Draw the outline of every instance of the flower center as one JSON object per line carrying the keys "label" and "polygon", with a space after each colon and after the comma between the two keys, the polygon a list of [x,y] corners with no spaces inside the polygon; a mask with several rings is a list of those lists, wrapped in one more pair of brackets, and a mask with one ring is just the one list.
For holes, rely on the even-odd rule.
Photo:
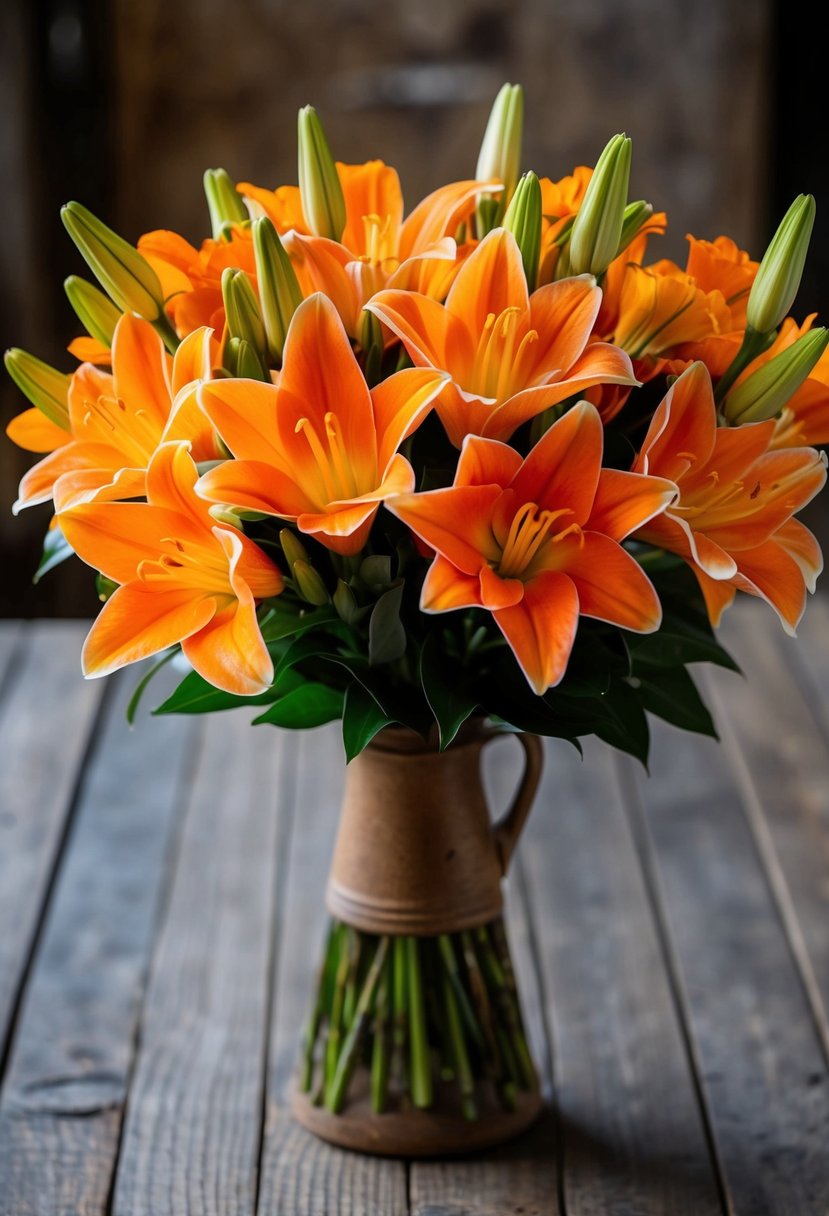
{"label": "flower center", "polygon": [[161,542],[163,549],[157,560],[144,560],[137,568],[138,577],[147,584],[157,584],[165,582],[173,586],[180,586],[231,599],[235,597],[230,582],[228,560],[223,550],[207,545],[195,544],[173,537],[165,537]]}
{"label": "flower center", "polygon": [[527,384],[528,376],[529,354],[539,335],[533,328],[522,333],[525,311],[517,306],[510,306],[497,315],[493,313],[488,314],[474,354],[470,387],[471,391],[499,402],[505,400]]}
{"label": "flower center", "polygon": [[374,268],[381,266],[388,275],[398,267],[396,234],[391,215],[383,217],[377,214],[363,215],[364,241],[364,252],[359,259]]}
{"label": "flower center", "polygon": [[533,561],[545,543],[556,544],[572,533],[578,535],[583,543],[582,529],[578,524],[572,523],[556,532],[552,531],[556,521],[574,513],[567,507],[556,511],[540,510],[535,503],[527,502],[517,511],[511,523],[496,570],[501,578],[521,578],[526,575]]}
{"label": "flower center", "polygon": [[86,411],[83,417],[83,426],[92,441],[96,439],[107,446],[115,448],[133,467],[146,468],[161,439],[161,428],[156,419],[145,409],[131,410],[121,398],[101,395],[94,401],[86,402]]}
{"label": "flower center", "polygon": [[333,502],[356,497],[360,492],[345,443],[340,423],[336,415],[329,411],[324,416],[324,430],[322,436],[311,420],[305,416],[296,422],[295,433],[303,435],[307,443],[318,473],[318,503],[323,508]]}

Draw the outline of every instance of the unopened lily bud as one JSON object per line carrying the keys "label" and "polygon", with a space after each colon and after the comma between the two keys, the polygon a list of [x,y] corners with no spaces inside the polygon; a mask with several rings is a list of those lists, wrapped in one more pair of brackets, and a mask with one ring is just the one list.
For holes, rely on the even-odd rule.
{"label": "unopened lily bud", "polygon": [[221,285],[228,331],[231,337],[244,339],[255,351],[262,360],[265,356],[266,344],[265,330],[254,290],[246,273],[238,269],[226,268],[222,273]]}
{"label": "unopened lily bud", "polygon": [[104,293],[92,284],[73,274],[64,280],[64,289],[69,301],[80,321],[89,334],[104,346],[111,347],[115,327],[122,314]]}
{"label": "unopened lily bud", "polygon": [[265,216],[255,220],[252,225],[254,250],[260,302],[269,358],[275,362],[281,361],[285,339],[290,322],[303,297],[294,269],[271,220]]}
{"label": "unopened lily bud", "polygon": [[642,199],[628,204],[624,211],[622,229],[616,256],[624,251],[653,214],[653,206]]}
{"label": "unopened lily bud", "polygon": [[104,290],[119,309],[125,312],[132,312],[152,323],[164,318],[163,290],[156,273],[138,250],[105,225],[86,208],[76,202],[69,202],[61,209],[61,217],[69,234]]}
{"label": "unopened lily bud", "polygon": [[298,116],[298,178],[303,215],[311,232],[315,235],[340,241],[346,224],[346,210],[343,192],[335,164],[321,123],[314,107],[306,106],[300,109]]}
{"label": "unopened lily bud", "polygon": [[611,139],[600,156],[573,224],[569,245],[569,258],[571,271],[574,275],[589,273],[597,276],[602,275],[619,250],[627,200],[631,161],[632,141],[621,133]]}
{"label": "unopened lily bud", "polygon": [[523,90],[520,85],[504,84],[495,99],[489,117],[480,149],[476,170],[476,180],[484,181],[496,178],[503,182],[504,189],[499,201],[501,215],[509,203],[515,190],[520,172],[523,129],[524,105]]}
{"label": "unopened lily bud", "polygon": [[321,606],[330,602],[330,597],[321,576],[307,561],[298,561],[293,564],[292,571],[298,593],[305,600],[315,606]]}
{"label": "unopened lily bud", "polygon": [[339,579],[333,595],[333,603],[338,614],[346,624],[353,624],[358,618],[360,610],[352,590],[344,580]]}
{"label": "unopened lily bud", "polygon": [[309,565],[309,555],[296,534],[284,527],[279,534],[280,543],[284,554],[290,568],[297,562],[303,562]]}
{"label": "unopened lily bud", "polygon": [[8,373],[21,392],[54,424],[68,431],[70,427],[67,400],[71,377],[61,372],[20,348],[11,348],[5,352],[4,361]]}
{"label": "unopened lily bud", "polygon": [[542,211],[542,196],[540,183],[536,174],[530,171],[522,176],[504,217],[503,227],[513,234],[520,250],[529,292],[534,290],[537,278],[541,235]]}
{"label": "unopened lily bud", "polygon": [[729,393],[723,405],[723,414],[729,424],[736,425],[767,420],[777,415],[809,375],[829,344],[829,329],[815,328],[802,336],[790,346],[767,362]]}
{"label": "unopened lily bud", "polygon": [[760,334],[765,334],[777,328],[788,313],[799,288],[815,217],[815,201],[812,195],[799,195],[794,201],[781,222],[764,255],[750,292],[746,317],[748,326]]}
{"label": "unopened lily bud", "polygon": [[257,354],[251,346],[245,339],[235,338],[229,338],[225,344],[223,355],[224,368],[232,377],[259,380],[270,384],[270,379]]}
{"label": "unopened lily bud", "polygon": [[213,238],[217,240],[224,236],[228,225],[245,222],[249,217],[243,201],[230,177],[223,168],[205,170],[203,179],[204,189],[209,211]]}

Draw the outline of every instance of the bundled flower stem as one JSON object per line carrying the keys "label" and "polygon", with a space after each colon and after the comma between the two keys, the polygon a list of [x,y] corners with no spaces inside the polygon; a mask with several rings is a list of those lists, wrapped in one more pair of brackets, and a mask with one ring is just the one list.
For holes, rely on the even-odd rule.
{"label": "bundled flower stem", "polygon": [[300,1090],[334,1114],[343,1111],[356,1069],[362,1064],[369,1074],[371,1106],[376,1113],[408,1107],[427,1109],[436,1101],[437,1085],[451,1089],[465,1118],[474,1121],[492,1093],[506,1110],[514,1109],[518,1093],[531,1091],[537,1083],[523,1023],[503,921],[499,919],[473,930],[430,937],[380,936],[357,931],[336,921],[330,926],[312,1010],[303,1040],[299,1077]]}

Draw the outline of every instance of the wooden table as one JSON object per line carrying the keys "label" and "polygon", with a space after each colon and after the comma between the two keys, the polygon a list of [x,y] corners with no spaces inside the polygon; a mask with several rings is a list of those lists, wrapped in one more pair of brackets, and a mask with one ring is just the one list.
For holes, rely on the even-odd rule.
{"label": "wooden table", "polygon": [[[566,745],[551,743],[543,789],[510,883],[510,925],[534,1044],[553,1106],[527,1139],[480,1159],[412,1164],[345,1154],[320,1144],[292,1123],[284,1098],[324,923],[322,893],[341,785],[340,745],[334,728],[301,735],[248,726],[246,713],[199,719],[142,719],[130,732],[122,714],[136,673],[109,682],[82,682],[78,666],[81,625],[44,623],[0,628],[0,1038],[4,1079],[0,1102],[0,1213],[52,1216],[234,1216],[240,1214],[427,1216],[633,1213],[825,1216],[829,1209],[829,603],[817,599],[796,645],[753,603],[734,613],[725,633],[751,680],[720,671],[703,678],[721,727],[722,746],[655,726],[650,778],[605,747],[589,746],[584,765]],[[504,801],[518,763],[514,741],[490,749],[494,799]]]}

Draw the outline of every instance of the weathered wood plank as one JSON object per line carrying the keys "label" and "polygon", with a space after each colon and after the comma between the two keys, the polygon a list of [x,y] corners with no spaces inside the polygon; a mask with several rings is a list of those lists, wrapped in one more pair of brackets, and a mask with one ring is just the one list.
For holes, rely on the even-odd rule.
{"label": "weathered wood plank", "polygon": [[295,791],[291,745],[288,735],[250,726],[250,713],[217,715],[207,725],[202,754],[182,835],[170,905],[156,951],[146,997],[139,1049],[118,1167],[113,1211],[126,1216],[177,1216],[188,1211],[204,1216],[253,1216],[256,1194],[276,902]]}
{"label": "weathered wood plank", "polygon": [[173,832],[193,756],[196,724],[183,718],[159,722],[145,719],[131,732],[124,719],[124,703],[134,684],[131,676],[122,677],[79,791],[76,814],[23,1003],[0,1108],[0,1211],[5,1216],[92,1216],[106,1212],[134,1048],[136,1026]]}
{"label": "weathered wood plank", "polygon": [[626,819],[610,750],[590,740],[583,761],[564,743],[549,743],[547,767],[537,807],[527,829],[524,853],[532,915],[539,944],[550,1021],[561,1148],[564,1208],[569,1216],[602,1212],[699,1216],[721,1212],[721,1202],[694,1079],[663,958],[660,937]]}
{"label": "weathered wood plank", "polygon": [[819,717],[829,706],[822,678],[829,669],[823,632],[829,627],[829,606],[819,600],[810,605],[810,633],[805,640],[787,638],[774,617],[761,605],[750,604],[724,628],[724,640],[745,671],[747,680],[734,679],[723,672],[711,673],[707,682],[715,715],[740,785],[746,812],[788,933],[829,1059],[829,793],[826,788],[829,759],[826,730]]}
{"label": "weathered wood plank", "polygon": [[81,676],[79,654],[85,628],[82,624],[46,623],[28,627],[0,706],[0,942],[0,1061],[7,1043],[16,1002],[60,848],[89,734],[103,691],[102,682],[86,683]]}
{"label": "weathered wood plank", "polygon": [[[683,735],[660,724],[654,724],[651,780],[645,780],[627,764],[621,765],[635,831],[664,914],[701,1079],[729,1204],[736,1216],[816,1216],[829,1210],[829,1174],[825,1149],[829,1139],[829,1082],[814,1021],[744,813],[728,753],[713,741]],[[754,695],[758,704],[768,703],[776,692],[755,678]],[[773,751],[777,740],[770,726],[766,745]]]}
{"label": "weathered wood plank", "polygon": [[[559,1212],[555,1114],[549,1105],[533,1129],[514,1143],[467,1159],[411,1163],[409,1179],[409,1198],[413,1216],[509,1216],[510,1212],[546,1216]],[[527,1033],[548,1103],[551,1096],[550,1048],[547,1039],[543,993],[536,955],[536,926],[531,922],[521,849],[513,864],[507,899],[507,919],[512,953],[520,990]],[[522,764],[520,751],[513,742],[503,739],[486,747],[484,767],[488,794],[494,816],[508,804],[520,778]]]}
{"label": "weathered wood plank", "polygon": [[298,754],[296,829],[292,836],[284,907],[280,922],[264,1138],[261,1168],[259,1211],[263,1216],[400,1216],[407,1211],[405,1166],[402,1162],[370,1158],[326,1146],[293,1122],[286,1101],[286,1090],[294,1068],[301,1030],[308,1012],[327,917],[323,900],[325,881],[332,852],[342,790],[344,760],[337,727],[306,733],[291,742]]}
{"label": "weathered wood plank", "polygon": [[4,694],[6,681],[10,673],[14,658],[21,654],[24,632],[23,622],[12,620],[7,621],[0,621],[0,696]]}

